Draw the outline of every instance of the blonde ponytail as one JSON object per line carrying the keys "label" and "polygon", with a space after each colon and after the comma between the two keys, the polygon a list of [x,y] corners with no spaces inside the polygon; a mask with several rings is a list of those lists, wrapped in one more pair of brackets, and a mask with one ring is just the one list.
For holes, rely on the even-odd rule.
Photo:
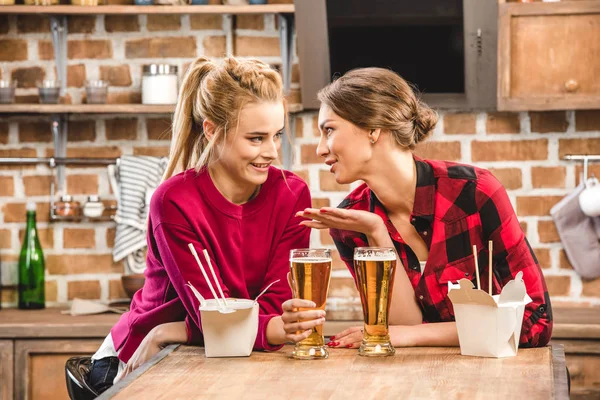
{"label": "blonde ponytail", "polygon": [[[216,64],[206,57],[200,57],[191,64],[183,80],[174,114],[172,138],[169,160],[163,179],[163,181],[182,171],[191,168],[200,169],[214,160],[213,154],[215,146],[226,137],[228,127],[237,126],[240,109],[246,104],[263,101],[281,101],[285,104],[281,76],[261,60],[251,59],[239,60],[233,57],[228,57],[220,64]],[[209,141],[203,133],[203,120],[210,120],[215,127],[213,138]]]}

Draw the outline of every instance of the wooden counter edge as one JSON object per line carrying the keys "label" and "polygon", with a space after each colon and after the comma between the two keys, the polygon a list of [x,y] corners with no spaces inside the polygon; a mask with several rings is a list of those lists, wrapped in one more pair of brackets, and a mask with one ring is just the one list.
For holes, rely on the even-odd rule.
{"label": "wooden counter edge", "polygon": [[109,389],[96,398],[96,400],[105,400],[110,399],[119,394],[120,391],[124,389],[136,380],[140,376],[157,364],[181,345],[178,344],[174,344],[166,347],[147,362],[130,374],[124,379],[120,381]]}
{"label": "wooden counter edge", "polygon": [[552,356],[553,376],[554,386],[553,384],[554,398],[560,400],[564,399],[568,400],[570,398],[569,394],[568,381],[565,357],[564,346],[561,344],[553,344],[551,347]]}

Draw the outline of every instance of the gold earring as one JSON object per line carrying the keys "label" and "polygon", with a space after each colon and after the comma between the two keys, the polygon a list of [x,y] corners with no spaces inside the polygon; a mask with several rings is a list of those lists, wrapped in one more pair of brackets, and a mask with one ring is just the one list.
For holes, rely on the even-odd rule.
{"label": "gold earring", "polygon": [[371,144],[375,144],[375,140],[373,139],[370,140]]}

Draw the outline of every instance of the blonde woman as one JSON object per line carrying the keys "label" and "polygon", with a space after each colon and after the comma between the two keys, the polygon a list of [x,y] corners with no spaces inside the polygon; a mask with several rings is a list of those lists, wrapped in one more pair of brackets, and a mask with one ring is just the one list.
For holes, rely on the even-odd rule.
{"label": "blonde woman", "polygon": [[168,343],[202,344],[203,340],[198,301],[186,285],[188,281],[206,298],[213,298],[188,247],[191,242],[198,252],[207,249],[226,297],[253,299],[269,284],[279,279],[260,299],[259,327],[254,350],[276,351],[287,341],[297,342],[307,337],[313,327],[323,323],[325,314],[320,310],[296,312],[297,307],[315,307],[311,301],[291,300],[291,292],[286,279],[290,249],[308,247],[310,229],[299,224],[301,220],[295,213],[310,206],[311,200],[307,184],[294,174],[275,168],[286,119],[286,108],[280,74],[258,60],[240,60],[230,57],[219,63],[201,57],[191,65],[183,81],[173,121],[173,137],[169,162],[163,182],[153,195],[150,207],[146,282],[133,298],[130,311],[123,315],[95,356],[88,382],[99,393],[146,361]]}

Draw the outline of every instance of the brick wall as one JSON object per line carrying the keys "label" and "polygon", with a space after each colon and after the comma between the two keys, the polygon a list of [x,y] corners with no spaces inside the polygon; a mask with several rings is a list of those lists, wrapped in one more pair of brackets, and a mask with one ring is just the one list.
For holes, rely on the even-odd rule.
{"label": "brick wall", "polygon": [[[443,113],[432,139],[417,150],[424,157],[461,161],[492,169],[506,187],[524,228],[544,270],[554,303],[590,305],[600,305],[600,280],[583,282],[571,268],[562,249],[548,211],[552,205],[575,187],[581,168],[580,164],[561,161],[563,154],[600,152],[600,111],[574,111],[541,113]],[[68,93],[64,102],[80,103],[84,97],[83,82],[87,79],[103,78],[111,82],[109,101],[115,103],[140,102],[141,65],[153,62],[169,62],[183,68],[198,55],[205,54],[217,57],[229,52],[242,56],[257,56],[271,64],[280,64],[278,33],[274,16],[236,16],[232,32],[221,16],[123,16],[69,17]],[[114,240],[114,223],[48,223],[50,169],[44,166],[14,167],[0,166],[0,251],[5,283],[13,282],[24,223],[26,200],[34,200],[38,206],[38,225],[47,260],[47,297],[49,305],[62,304],[75,297],[107,300],[124,298],[119,279],[124,267],[111,261],[111,250]],[[169,116],[72,116],[69,123],[68,156],[116,157],[124,154],[167,155]],[[4,75],[19,79],[18,102],[37,102],[35,80],[55,74],[48,20],[42,16],[0,16],[0,64]],[[315,206],[337,205],[353,186],[337,184],[315,153],[318,136],[315,113],[296,114],[295,171],[309,182]],[[48,156],[53,150],[48,117],[0,116],[0,156]],[[334,251],[334,269],[329,307],[333,318],[360,318],[360,304],[350,275]],[[113,200],[104,167],[67,168],[67,191],[82,202],[88,194],[99,194],[104,200]],[[311,246],[334,247],[327,232],[313,231]],[[299,98],[297,69],[295,65],[291,98],[293,103]],[[16,305],[16,291],[4,290],[3,304]],[[600,176],[600,165],[592,165],[591,170]]]}

